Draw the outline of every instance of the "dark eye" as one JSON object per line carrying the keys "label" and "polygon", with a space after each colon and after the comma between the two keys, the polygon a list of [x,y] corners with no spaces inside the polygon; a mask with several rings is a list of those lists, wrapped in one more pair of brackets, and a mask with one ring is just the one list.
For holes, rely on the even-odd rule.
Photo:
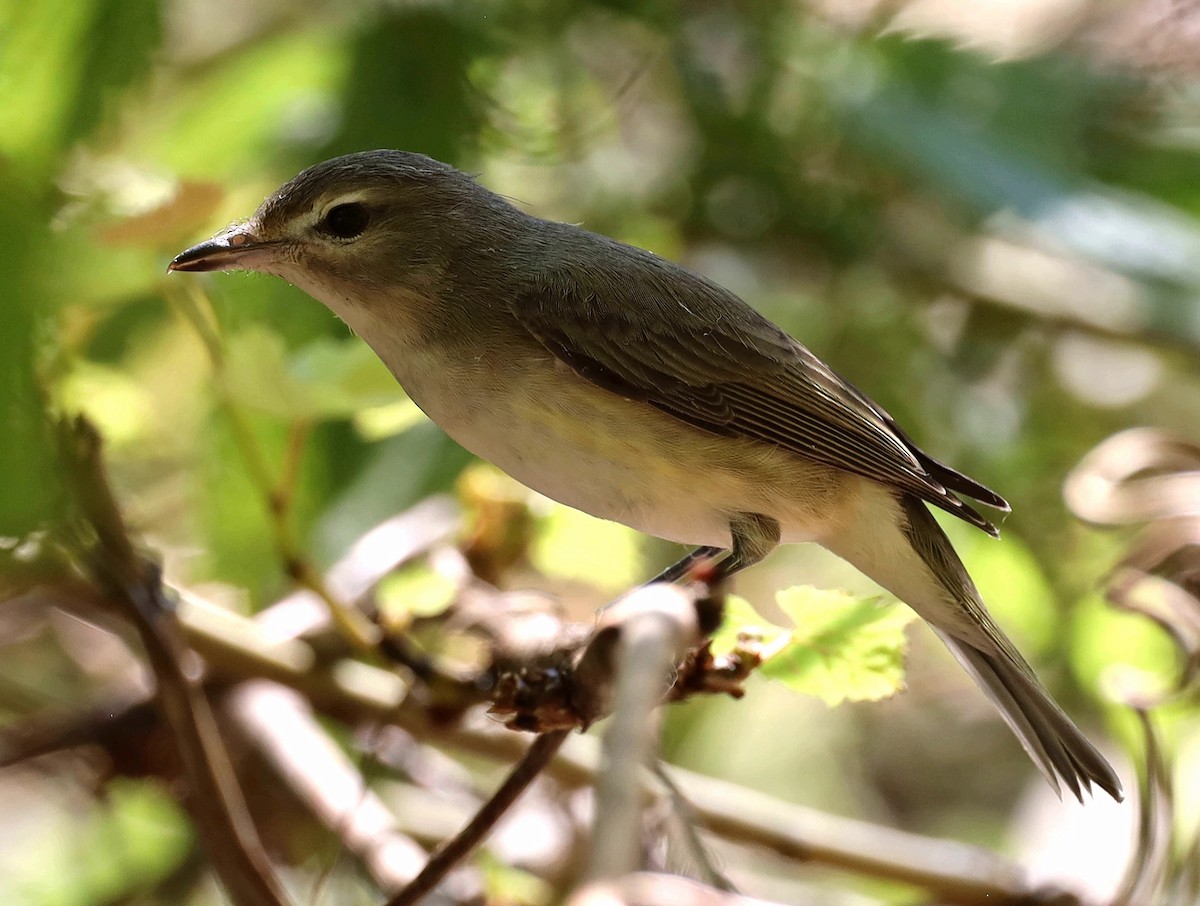
{"label": "dark eye", "polygon": [[359,203],[344,203],[331,208],[318,226],[321,230],[341,239],[351,239],[361,234],[367,227],[370,217],[367,207]]}

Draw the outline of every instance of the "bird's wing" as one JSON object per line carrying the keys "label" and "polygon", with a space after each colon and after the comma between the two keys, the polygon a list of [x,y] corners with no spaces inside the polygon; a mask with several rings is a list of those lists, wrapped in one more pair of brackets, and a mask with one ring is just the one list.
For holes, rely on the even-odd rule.
{"label": "bird's wing", "polygon": [[704,431],[777,445],[798,455],[890,485],[932,503],[995,535],[994,526],[956,496],[955,491],[1001,509],[1009,508],[1002,498],[978,483],[933,460],[912,444],[887,413],[832,371],[812,353],[728,291],[702,277],[657,258],[620,245],[621,252],[637,254],[640,266],[631,269],[629,281],[616,284],[600,281],[594,271],[572,269],[546,274],[512,299],[511,308],[518,322],[558,359],[596,385],[627,398],[639,400]]}

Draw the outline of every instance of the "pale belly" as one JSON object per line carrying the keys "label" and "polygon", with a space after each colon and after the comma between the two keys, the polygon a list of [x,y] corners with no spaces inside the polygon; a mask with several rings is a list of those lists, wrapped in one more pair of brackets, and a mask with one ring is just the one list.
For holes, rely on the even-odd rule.
{"label": "pale belly", "polygon": [[685,544],[729,546],[729,520],[738,513],[763,513],[781,521],[784,542],[818,540],[844,500],[846,475],[771,447],[717,436],[697,430],[643,403],[628,400],[594,386],[557,363],[534,358],[519,365],[511,360],[498,368],[474,367],[467,363],[420,368],[411,356],[401,380],[416,403],[458,443],[539,493],[600,518],[616,521],[648,534]]}
{"label": "pale belly", "polygon": [[573,372],[530,339],[526,345],[516,336],[487,341],[482,336],[475,347],[458,340],[456,349],[435,348],[418,339],[422,325],[414,310],[431,302],[415,297],[378,299],[369,306],[352,303],[335,290],[311,279],[309,273],[284,269],[278,274],[298,285],[337,313],[371,346],[422,410],[464,448],[491,462],[534,491],[600,518],[616,521],[643,532],[680,543],[728,547],[730,519],[740,513],[758,513],[779,520],[783,542],[826,541],[852,519],[860,498],[878,489],[873,483],[765,444],[716,436],[694,428],[649,406],[600,389]]}

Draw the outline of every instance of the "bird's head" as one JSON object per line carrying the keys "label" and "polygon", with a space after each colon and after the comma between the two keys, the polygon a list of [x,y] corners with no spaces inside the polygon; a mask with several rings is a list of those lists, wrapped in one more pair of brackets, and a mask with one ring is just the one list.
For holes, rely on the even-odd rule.
{"label": "bird's head", "polygon": [[177,255],[168,266],[171,271],[249,270],[274,274],[292,282],[353,323],[355,310],[392,310],[405,297],[435,298],[449,271],[468,243],[478,244],[480,233],[504,232],[503,224],[519,214],[463,173],[446,164],[415,153],[387,150],[358,153],[335,158],[307,169],[272,194],[250,218]]}

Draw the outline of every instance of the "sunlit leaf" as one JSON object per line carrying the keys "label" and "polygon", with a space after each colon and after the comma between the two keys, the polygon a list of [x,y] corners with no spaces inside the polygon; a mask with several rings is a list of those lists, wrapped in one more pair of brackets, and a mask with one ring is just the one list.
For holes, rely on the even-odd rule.
{"label": "sunlit leaf", "polygon": [[584,582],[611,593],[625,589],[643,579],[638,534],[624,525],[592,517],[577,510],[558,504],[551,504],[548,516],[541,522],[531,550],[531,560],[536,568],[547,575]]}
{"label": "sunlit leaf", "polygon": [[365,441],[376,441],[399,434],[424,421],[428,418],[411,399],[405,398],[395,402],[356,411],[353,418],[354,426]]}
{"label": "sunlit leaf", "polygon": [[326,110],[347,63],[343,35],[331,27],[289,29],[215,60],[169,94],[136,110],[125,139],[141,158],[170,166],[182,173],[234,180],[244,190],[252,179],[261,183],[248,191],[257,195],[272,179],[264,180],[264,161],[275,161],[292,122],[304,129],[317,128],[337,112]]}
{"label": "sunlit leaf", "polygon": [[86,136],[105,118],[115,114],[124,91],[148,73],[162,36],[162,4],[157,0],[102,0],[95,4],[85,41],[81,42],[82,67],[80,71],[79,86],[66,127],[65,140],[72,141]]}
{"label": "sunlit leaf", "polygon": [[541,906],[555,901],[553,888],[547,881],[532,872],[506,864],[485,850],[481,850],[476,860],[482,870],[484,884],[489,902],[516,904],[523,906]]}
{"label": "sunlit leaf", "polygon": [[728,600],[725,620],[713,643],[717,651],[727,651],[737,646],[739,634],[758,638],[764,660],[760,672],[798,692],[818,697],[831,706],[847,701],[873,701],[888,697],[903,688],[905,654],[907,649],[905,626],[915,615],[903,605],[881,605],[877,599],[858,599],[844,592],[800,586],[778,592],[775,602],[794,624],[790,629],[778,626],[760,616],[747,602],[734,596]]}
{"label": "sunlit leaf", "polygon": [[380,584],[378,595],[380,605],[389,625],[402,627],[416,617],[431,617],[443,612],[453,601],[457,586],[453,580],[422,563],[408,567],[388,577]]}
{"label": "sunlit leaf", "polygon": [[5,102],[0,105],[0,149],[7,154],[35,157],[52,158],[61,148],[67,123],[76,100],[76,91],[83,64],[80,49],[99,4],[86,0],[48,0],[37,3],[13,3],[7,12],[0,63],[0,82],[4,87]]}
{"label": "sunlit leaf", "polygon": [[146,432],[153,414],[153,404],[150,391],[125,372],[81,361],[61,385],[61,402],[67,411],[84,413],[95,423],[109,442],[119,444],[135,440]]}
{"label": "sunlit leaf", "polygon": [[376,407],[403,400],[402,392],[386,368],[366,345],[358,342],[317,339],[294,354],[289,353],[282,338],[265,327],[255,326],[241,332],[228,343],[226,376],[229,391],[240,404],[285,418],[311,420],[351,417],[361,409]]}
{"label": "sunlit leaf", "polygon": [[776,602],[796,624],[789,644],[763,666],[764,672],[795,690],[818,696],[831,706],[842,701],[877,700],[888,697],[903,688],[904,659],[907,648],[905,627],[914,617],[912,611],[901,605],[881,605],[877,599],[858,600],[842,592],[799,587],[779,592]]}
{"label": "sunlit leaf", "polygon": [[189,181],[181,184],[174,197],[151,209],[107,225],[100,230],[98,238],[103,244],[145,246],[155,249],[195,235],[196,231],[210,222],[224,196],[224,189],[217,182]]}
{"label": "sunlit leaf", "polygon": [[[163,787],[153,783],[118,780],[108,785],[106,802],[84,814],[72,814],[73,825],[47,819],[42,827],[28,828],[8,846],[20,859],[0,859],[0,901],[7,903],[45,903],[64,904],[110,902],[132,898],[168,875],[187,856],[191,834],[185,815]],[[36,816],[52,820],[52,813]]]}
{"label": "sunlit leaf", "polygon": [[738,649],[740,637],[751,636],[761,641],[763,649],[771,650],[779,638],[789,633],[788,629],[776,625],[760,615],[746,599],[736,595],[728,595],[725,601],[723,622],[718,632],[714,634],[712,641],[713,652],[721,655]]}

